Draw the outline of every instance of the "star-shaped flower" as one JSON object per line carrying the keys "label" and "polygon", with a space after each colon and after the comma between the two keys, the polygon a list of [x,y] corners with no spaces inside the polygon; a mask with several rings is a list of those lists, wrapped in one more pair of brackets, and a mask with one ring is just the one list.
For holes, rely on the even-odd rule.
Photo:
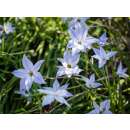
{"label": "star-shaped flower", "polygon": [[26,92],[30,92],[29,91],[31,87],[33,82],[37,83],[38,84],[45,84],[45,82],[42,76],[38,71],[43,63],[44,62],[43,60],[39,60],[38,62],[33,65],[33,64],[24,54],[22,61],[22,63],[24,67],[24,69],[21,69],[15,70],[11,73],[14,73],[12,74],[19,78],[21,78],[20,83],[20,93],[23,95],[25,95]]}
{"label": "star-shaped flower", "polygon": [[90,111],[89,114],[111,114],[113,113],[109,110],[110,108],[110,100],[106,100],[102,102],[101,102],[99,106],[96,102],[93,102],[94,110]]}
{"label": "star-shaped flower", "polygon": [[129,76],[126,74],[127,68],[123,68],[121,61],[119,65],[120,66],[118,66],[116,74],[120,77],[124,78],[128,78]]}
{"label": "star-shaped flower", "polygon": [[96,88],[101,86],[102,84],[99,83],[95,81],[95,74],[93,74],[89,77],[91,78],[87,78],[83,77],[83,79],[85,82],[87,87],[90,88]]}
{"label": "star-shaped flower", "polygon": [[103,33],[100,37],[98,42],[99,46],[104,46],[105,45],[108,38],[107,37],[106,33],[107,32]]}
{"label": "star-shaped flower", "polygon": [[64,66],[58,66],[58,68],[59,68],[57,73],[57,77],[64,75],[67,75],[68,78],[69,76],[69,78],[73,75],[77,75],[83,70],[79,69],[79,68],[77,64],[78,64],[80,55],[79,54],[71,55],[73,54],[69,51],[65,51],[64,54],[63,60],[62,58],[58,58],[58,59],[62,64]]}
{"label": "star-shaped flower", "polygon": [[42,106],[49,105],[50,104],[55,100],[61,103],[62,104],[64,104],[68,106],[69,108],[70,106],[66,100],[64,99],[72,96],[73,96],[71,93],[66,90],[68,86],[68,84],[66,84],[62,86],[61,87],[58,81],[59,80],[55,80],[53,84],[53,87],[46,87],[42,89],[37,90],[41,93],[46,94],[48,95],[44,97],[42,102]]}
{"label": "star-shaped flower", "polygon": [[91,49],[92,48],[92,44],[98,42],[98,39],[94,38],[90,36],[88,36],[88,28],[85,23],[76,22],[75,24],[69,27],[69,31],[71,38],[71,39],[68,44],[67,47],[72,49],[72,53],[73,55],[80,52],[86,52],[87,49]]}
{"label": "star-shaped flower", "polygon": [[97,58],[99,62],[98,63],[99,68],[102,68],[111,57],[115,56],[117,52],[115,51],[108,52],[106,53],[104,49],[101,47],[100,48],[100,49],[93,48],[95,49],[93,49],[95,54],[96,55],[91,56],[94,57],[96,60]]}
{"label": "star-shaped flower", "polygon": [[14,32],[14,28],[11,23],[8,23],[4,24],[4,30],[6,34],[13,33]]}

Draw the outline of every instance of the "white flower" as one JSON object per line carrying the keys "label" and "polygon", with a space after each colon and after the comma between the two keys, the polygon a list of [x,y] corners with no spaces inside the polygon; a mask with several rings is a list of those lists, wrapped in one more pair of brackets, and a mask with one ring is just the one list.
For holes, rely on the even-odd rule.
{"label": "white flower", "polygon": [[123,68],[121,61],[119,65],[120,66],[118,66],[116,74],[120,77],[124,78],[128,78],[129,76],[126,74],[127,68]]}
{"label": "white flower", "polygon": [[72,53],[73,55],[80,52],[86,52],[87,49],[91,49],[92,48],[92,44],[98,42],[98,39],[94,38],[90,36],[86,36],[88,35],[88,28],[85,24],[85,23],[76,22],[74,25],[70,26],[69,31],[71,38],[71,39],[68,44],[67,47],[72,49]]}
{"label": "white flower", "polygon": [[46,87],[42,89],[37,90],[41,93],[46,94],[48,95],[43,98],[42,106],[49,105],[50,104],[55,100],[56,100],[62,104],[64,104],[68,106],[69,108],[70,106],[66,100],[64,99],[72,96],[74,96],[66,90],[68,86],[68,84],[66,84],[60,87],[60,85],[58,81],[59,80],[55,80],[53,84],[53,87]]}
{"label": "white flower", "polygon": [[96,102],[93,102],[94,110],[93,110],[87,114],[111,114],[113,113],[109,110],[110,108],[110,100],[106,100],[102,102],[101,102],[99,106]]}
{"label": "white flower", "polygon": [[93,57],[94,57],[94,58],[99,60],[98,64],[99,68],[103,67],[110,58],[116,55],[117,52],[113,51],[109,52],[106,53],[104,49],[101,47],[100,48],[100,49],[93,48],[95,49],[93,49],[95,54],[96,55],[91,56]]}
{"label": "white flower", "polygon": [[65,51],[64,54],[64,58],[62,59],[63,58],[58,58],[58,59],[62,64],[64,66],[58,66],[57,78],[58,76],[67,75],[67,77],[71,77],[73,75],[77,75],[83,70],[79,69],[79,68],[77,64],[79,61],[80,54],[79,56],[79,54],[71,55],[73,54],[69,51]]}
{"label": "white flower", "polygon": [[45,82],[42,76],[38,71],[43,63],[43,60],[38,61],[38,62],[33,65],[33,64],[24,54],[22,61],[22,63],[24,67],[24,69],[21,69],[15,70],[12,72],[16,77],[21,78],[20,83],[20,93],[23,95],[25,95],[26,91],[28,92],[29,91],[31,87],[33,82],[40,84],[45,84]]}
{"label": "white flower", "polygon": [[6,34],[13,33],[14,32],[14,28],[11,23],[8,23],[4,24],[4,30]]}
{"label": "white flower", "polygon": [[92,74],[90,77],[90,79],[88,78],[83,77],[83,79],[86,83],[86,86],[89,88],[96,88],[101,86],[102,84],[99,83],[95,81],[95,74]]}

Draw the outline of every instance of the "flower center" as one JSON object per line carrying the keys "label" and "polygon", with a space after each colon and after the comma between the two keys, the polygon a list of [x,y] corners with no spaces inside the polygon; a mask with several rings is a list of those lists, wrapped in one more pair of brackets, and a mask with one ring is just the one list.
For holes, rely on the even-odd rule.
{"label": "flower center", "polygon": [[69,64],[68,63],[67,68],[72,68],[71,64]]}
{"label": "flower center", "polygon": [[71,28],[74,30],[77,28],[73,27]]}
{"label": "flower center", "polygon": [[79,22],[80,24],[81,20],[80,18],[76,20],[78,21],[76,22]]}
{"label": "flower center", "polygon": [[77,41],[79,42],[77,43],[81,45],[83,43],[81,41]]}
{"label": "flower center", "polygon": [[29,76],[33,77],[31,76],[33,76],[33,72],[31,71],[29,72]]}

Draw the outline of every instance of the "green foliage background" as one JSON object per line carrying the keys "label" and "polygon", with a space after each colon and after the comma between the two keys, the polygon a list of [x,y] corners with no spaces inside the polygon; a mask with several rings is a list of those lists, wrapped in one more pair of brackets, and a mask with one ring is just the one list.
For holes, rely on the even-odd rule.
{"label": "green foliage background", "polygon": [[[65,105],[61,105],[55,101],[52,105],[42,108],[41,103],[42,95],[37,92],[37,89],[46,85],[40,86],[34,83],[31,92],[32,94],[30,98],[23,97],[16,92],[19,90],[19,79],[13,76],[11,73],[14,69],[22,68],[21,60],[24,54],[25,54],[35,63],[37,60],[44,59],[45,61],[40,70],[40,71],[47,82],[47,86],[51,86],[54,80],[56,75],[58,62],[56,58],[62,57],[67,44],[69,39],[68,28],[68,24],[60,18],[54,18],[49,17],[37,18],[33,17],[25,18],[12,18],[14,17],[6,18],[1,17],[0,20],[0,25],[8,22],[12,23],[15,28],[15,32],[6,36],[2,36],[2,42],[0,45],[0,113],[88,113],[92,108],[92,100],[95,99],[98,103],[104,99],[108,96],[111,101],[111,109],[113,113],[130,113],[130,88],[129,84],[130,82],[130,78],[126,79],[126,80],[115,77],[116,67],[115,63],[121,60],[128,69],[128,74],[130,74],[130,23],[129,18],[90,18],[86,23],[91,27],[89,32],[92,36],[99,37],[103,32],[107,32],[109,38],[108,41],[111,44],[105,48],[109,50],[111,49],[119,52],[114,60],[114,62],[110,61],[105,69],[99,70],[96,64],[92,65],[89,59],[93,51],[85,54],[81,54],[79,65],[81,69],[82,68],[85,70],[80,74],[86,76],[94,72],[96,73],[96,77],[100,78],[107,75],[106,80],[101,80],[103,87],[96,90],[90,90],[85,87],[84,83],[75,77],[70,78],[72,79],[64,78],[60,78],[59,80],[61,84],[68,82],[70,83],[68,90],[75,95],[67,101],[71,104],[71,108],[67,108]],[[108,78],[107,72],[113,76],[113,80]],[[119,84],[122,84],[118,93],[117,90]]]}

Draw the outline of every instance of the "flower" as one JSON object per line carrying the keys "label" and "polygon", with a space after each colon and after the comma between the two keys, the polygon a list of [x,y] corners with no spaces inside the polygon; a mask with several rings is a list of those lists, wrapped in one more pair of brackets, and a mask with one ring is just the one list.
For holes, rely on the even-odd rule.
{"label": "flower", "polygon": [[117,52],[115,51],[108,52],[106,53],[104,49],[101,47],[98,49],[94,48],[93,50],[94,50],[95,55],[91,56],[93,57],[94,57],[94,58],[99,60],[98,65],[99,68],[102,68],[111,57],[115,56]]}
{"label": "flower", "polygon": [[65,84],[62,86],[61,87],[58,81],[59,80],[55,80],[53,84],[53,87],[46,87],[42,89],[37,90],[41,93],[46,94],[48,95],[44,97],[42,102],[42,106],[49,105],[50,104],[55,100],[61,103],[62,104],[64,104],[68,106],[69,108],[70,106],[66,100],[64,99],[72,96],[73,96],[71,93],[66,90],[68,86],[68,84]]}
{"label": "flower", "polygon": [[98,46],[104,46],[105,45],[108,38],[107,39],[106,33],[107,32],[104,33],[100,36],[98,44],[100,45]]}
{"label": "flower", "polygon": [[79,61],[80,54],[79,56],[79,54],[71,55],[73,54],[69,51],[65,51],[64,54],[64,58],[62,59],[63,58],[58,58],[58,59],[62,64],[64,66],[58,66],[57,78],[58,77],[64,75],[68,75],[66,76],[70,78],[72,75],[77,75],[83,70],[79,69],[79,68],[77,64]]}
{"label": "flower", "polygon": [[85,78],[84,76],[83,80],[86,82],[86,86],[89,88],[96,88],[102,85],[102,84],[99,83],[95,81],[95,74],[93,74],[90,76],[90,80],[89,78]]}
{"label": "flower", "polygon": [[90,111],[89,114],[111,114],[113,113],[109,110],[110,108],[110,100],[106,100],[102,102],[101,102],[99,106],[96,102],[93,102],[94,110]]}
{"label": "flower", "polygon": [[126,74],[127,68],[123,68],[121,61],[119,65],[120,66],[118,66],[116,74],[120,77],[124,78],[128,78],[129,76]]}
{"label": "flower", "polygon": [[33,82],[40,84],[45,84],[45,82],[42,76],[38,71],[43,63],[44,62],[43,60],[39,60],[38,62],[33,65],[33,64],[24,54],[22,61],[22,63],[24,67],[24,69],[20,69],[16,70],[13,71],[12,74],[19,78],[21,78],[20,83],[20,93],[23,95],[25,95],[26,90],[28,93],[31,87]]}
{"label": "flower", "polygon": [[99,39],[94,38],[90,36],[86,36],[88,35],[88,28],[85,23],[76,22],[75,24],[69,27],[69,31],[71,38],[71,39],[68,44],[67,47],[72,49],[72,54],[75,54],[81,52],[86,52],[86,49],[90,49],[92,48],[92,44],[99,41],[97,40]]}
{"label": "flower", "polygon": [[6,34],[13,33],[14,32],[14,28],[11,23],[8,23],[4,24],[4,30]]}

